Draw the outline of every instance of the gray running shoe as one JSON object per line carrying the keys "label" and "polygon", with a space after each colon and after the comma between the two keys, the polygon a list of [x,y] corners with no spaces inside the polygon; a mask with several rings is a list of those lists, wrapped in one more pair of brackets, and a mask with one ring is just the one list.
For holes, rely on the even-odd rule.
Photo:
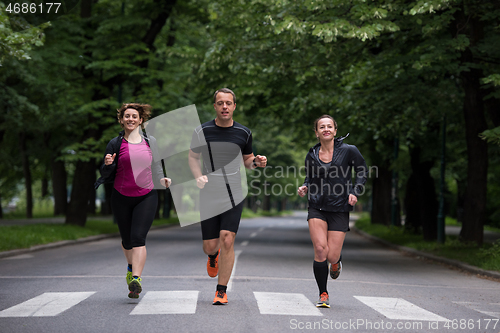
{"label": "gray running shoe", "polygon": [[329,300],[329,296],[328,293],[324,292],[320,295],[320,297],[317,303],[316,302],[316,307],[321,307],[330,308]]}

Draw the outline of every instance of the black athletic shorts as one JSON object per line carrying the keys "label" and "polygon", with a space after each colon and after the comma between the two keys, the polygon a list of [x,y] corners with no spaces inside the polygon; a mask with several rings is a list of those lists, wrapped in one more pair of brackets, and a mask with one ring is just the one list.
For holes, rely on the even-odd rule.
{"label": "black athletic shorts", "polygon": [[227,230],[232,232],[237,233],[239,226],[240,221],[243,208],[243,202],[240,202],[239,204],[232,208],[220,214],[210,218],[201,221],[202,237],[203,240],[215,239],[220,237],[220,230]]}
{"label": "black athletic shorts", "polygon": [[308,210],[308,215],[307,220],[314,218],[320,219],[324,221],[328,224],[328,231],[338,231],[345,232],[350,231],[349,224],[349,212],[332,212],[321,210],[315,208],[309,207]]}

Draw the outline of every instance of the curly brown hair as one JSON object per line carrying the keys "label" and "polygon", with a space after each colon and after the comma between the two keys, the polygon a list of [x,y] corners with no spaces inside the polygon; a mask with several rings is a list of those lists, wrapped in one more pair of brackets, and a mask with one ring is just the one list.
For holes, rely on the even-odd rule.
{"label": "curly brown hair", "polygon": [[147,104],[131,103],[123,103],[121,107],[117,110],[117,119],[123,129],[124,125],[119,121],[123,119],[125,110],[130,109],[134,109],[138,111],[139,115],[139,117],[144,120],[143,121],[140,127],[144,130],[145,129],[144,124],[151,116],[152,111],[152,107],[151,106]]}

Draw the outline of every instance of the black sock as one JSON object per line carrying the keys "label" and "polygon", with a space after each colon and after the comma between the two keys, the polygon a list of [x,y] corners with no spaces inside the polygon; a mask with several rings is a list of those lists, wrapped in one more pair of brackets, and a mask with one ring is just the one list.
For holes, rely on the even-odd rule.
{"label": "black sock", "polygon": [[313,266],[313,270],[316,281],[319,289],[319,293],[322,294],[323,292],[327,292],[328,267],[327,260],[326,260],[322,262],[320,262],[314,261]]}
{"label": "black sock", "polygon": [[222,292],[226,293],[227,287],[228,286],[220,285],[218,283],[217,288],[216,290],[219,291],[224,291]]}
{"label": "black sock", "polygon": [[212,255],[207,255],[212,259],[216,259],[219,253],[220,252],[216,252],[216,253]]}
{"label": "black sock", "polygon": [[140,278],[138,277],[140,276],[135,276],[134,274],[133,278],[136,279]]}
{"label": "black sock", "polygon": [[132,264],[128,264],[128,271],[132,272]]}

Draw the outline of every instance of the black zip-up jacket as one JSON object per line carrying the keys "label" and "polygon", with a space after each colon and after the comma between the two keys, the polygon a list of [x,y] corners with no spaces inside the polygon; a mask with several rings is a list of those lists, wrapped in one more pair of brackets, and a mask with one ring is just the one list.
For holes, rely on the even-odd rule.
{"label": "black zip-up jacket", "polygon": [[[104,155],[103,159],[103,163],[100,168],[101,177],[96,181],[94,185],[96,190],[101,184],[114,182],[116,175],[116,169],[119,157],[120,148],[124,138],[124,131],[122,130],[117,137],[113,138],[107,145]],[[160,183],[160,179],[164,177],[163,169],[160,162],[154,162],[153,160],[152,165],[152,170],[153,182],[156,189]],[[142,135],[148,145],[152,150],[153,156],[157,156],[157,151],[156,140],[153,136],[148,137],[146,133],[143,132]],[[105,157],[108,153],[112,155],[115,153],[117,154],[112,164],[108,165],[104,164]]]}
{"label": "black zip-up jacket", "polygon": [[[320,142],[309,150],[305,160],[306,177],[303,185],[308,186],[308,197],[309,207],[332,212],[347,212],[353,210],[353,206],[349,205],[348,200],[349,194],[353,194],[357,197],[364,193],[364,188],[367,178],[366,174],[367,170],[366,162],[356,146],[343,143],[344,137],[334,139],[334,149],[331,163],[325,163],[319,160],[319,156]],[[351,180],[352,175],[352,167],[356,174],[356,179],[354,187]]]}

